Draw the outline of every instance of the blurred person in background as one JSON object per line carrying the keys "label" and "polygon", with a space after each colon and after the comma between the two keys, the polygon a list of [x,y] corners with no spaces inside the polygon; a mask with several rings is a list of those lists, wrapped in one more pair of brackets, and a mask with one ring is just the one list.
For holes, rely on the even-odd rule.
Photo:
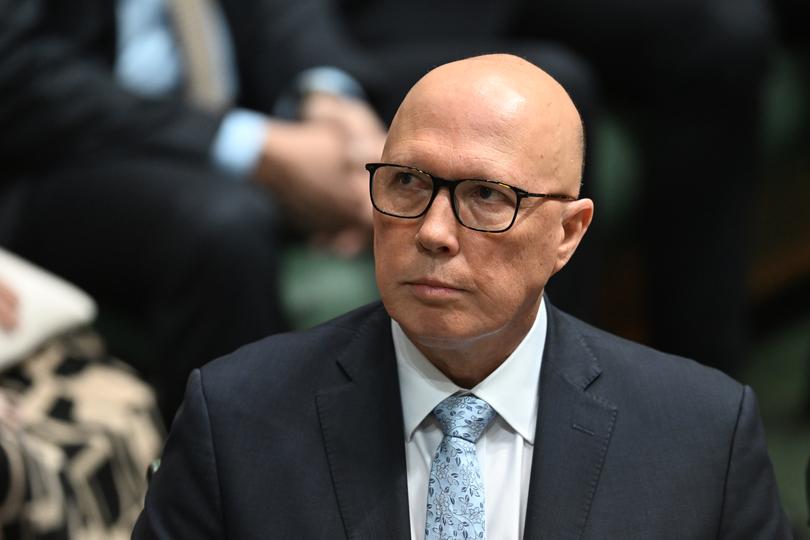
{"label": "blurred person in background", "polygon": [[[370,67],[337,36],[330,33],[319,2],[175,0],[84,0],[78,1],[0,0],[0,122],[6,128],[0,144],[0,243],[85,289],[103,305],[139,323],[157,352],[155,358],[132,361],[158,389],[164,418],[171,419],[189,370],[203,361],[286,326],[278,302],[277,277],[279,232],[291,225],[347,253],[363,248],[370,231],[370,206],[362,163],[379,157],[385,133],[381,121],[363,101],[359,81]],[[271,118],[273,111],[300,122]]]}

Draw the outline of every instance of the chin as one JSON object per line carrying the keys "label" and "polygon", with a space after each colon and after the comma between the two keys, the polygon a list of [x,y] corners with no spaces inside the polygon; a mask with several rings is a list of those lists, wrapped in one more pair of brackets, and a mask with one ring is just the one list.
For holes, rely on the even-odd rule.
{"label": "chin", "polygon": [[394,317],[412,341],[416,344],[435,350],[458,350],[473,347],[481,340],[498,334],[503,328],[490,329],[471,327],[467,322],[456,317],[444,317],[429,313],[411,313],[410,316],[400,318]]}
{"label": "chin", "polygon": [[465,337],[453,336],[441,336],[413,335],[411,338],[415,343],[431,350],[456,350],[465,349],[474,346],[476,342],[484,336]]}

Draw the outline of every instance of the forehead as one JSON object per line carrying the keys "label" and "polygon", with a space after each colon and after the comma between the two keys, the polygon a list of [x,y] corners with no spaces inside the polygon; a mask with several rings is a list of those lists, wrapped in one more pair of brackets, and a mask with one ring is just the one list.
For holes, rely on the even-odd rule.
{"label": "forehead", "polygon": [[447,131],[416,132],[411,136],[399,138],[392,138],[383,155],[383,161],[415,167],[448,179],[471,178],[483,178],[507,181],[522,172],[518,152],[510,151],[510,147],[503,141],[483,138],[475,139],[467,137],[451,137]]}
{"label": "forehead", "polygon": [[561,151],[560,138],[553,135],[559,124],[553,108],[539,115],[526,93],[495,80],[487,80],[472,88],[456,88],[451,84],[409,95],[393,122],[383,155],[384,161],[414,166],[447,178],[490,178],[512,183],[526,189],[536,189],[538,182],[553,179],[557,171]]}
{"label": "forehead", "polygon": [[514,131],[501,118],[491,122],[479,115],[465,118],[444,114],[431,110],[418,110],[394,127],[389,134],[383,154],[383,161],[414,166],[446,178],[488,178],[506,181],[516,176],[526,176],[525,166],[529,163],[526,157],[526,150]]}

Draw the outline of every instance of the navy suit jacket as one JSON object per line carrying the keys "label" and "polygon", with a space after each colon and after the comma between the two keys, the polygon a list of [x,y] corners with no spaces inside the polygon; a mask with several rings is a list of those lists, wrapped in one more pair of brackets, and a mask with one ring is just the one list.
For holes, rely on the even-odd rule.
{"label": "navy suit jacket", "polygon": [[[168,437],[161,468],[153,478],[133,539],[410,539],[403,427],[397,371],[388,315],[380,304],[372,304],[307,332],[274,336],[243,348],[192,373],[185,400]],[[525,527],[525,539],[778,539],[790,537],[788,522],[781,508],[753,391],[716,371],[687,360],[663,354],[597,330],[548,305],[549,325],[541,375],[540,403]]]}

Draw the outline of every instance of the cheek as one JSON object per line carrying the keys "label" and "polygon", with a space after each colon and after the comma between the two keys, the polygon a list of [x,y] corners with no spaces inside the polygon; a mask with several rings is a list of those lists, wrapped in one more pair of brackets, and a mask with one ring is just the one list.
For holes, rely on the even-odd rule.
{"label": "cheek", "polygon": [[476,281],[482,293],[481,300],[493,314],[510,311],[527,300],[537,298],[541,293],[553,270],[553,259],[550,251],[552,243],[549,238],[539,238],[535,237],[534,241],[516,242],[510,245],[511,249],[500,250],[494,249],[485,250],[486,256],[479,263],[477,267],[481,269],[476,275]]}
{"label": "cheek", "polygon": [[375,216],[374,224],[373,251],[377,284],[381,294],[385,294],[388,288],[395,284],[402,271],[408,251],[409,232],[400,227],[392,226],[383,219]]}
{"label": "cheek", "polygon": [[385,235],[375,232],[373,244],[373,251],[375,267],[375,273],[378,287],[382,293],[386,284],[392,277],[393,272],[390,270],[393,265],[391,244],[386,240]]}
{"label": "cheek", "polygon": [[494,319],[499,319],[513,311],[516,305],[521,303],[526,292],[525,287],[525,277],[520,269],[520,262],[515,259],[515,254],[511,254],[492,249],[482,251],[486,256],[480,258],[473,264],[476,287],[478,293],[475,297],[480,311]]}
{"label": "cheek", "polygon": [[524,248],[519,253],[520,262],[525,268],[529,268],[532,274],[550,276],[556,263],[557,251],[564,234],[558,213],[551,213],[542,215],[535,229],[536,233],[523,244]]}

